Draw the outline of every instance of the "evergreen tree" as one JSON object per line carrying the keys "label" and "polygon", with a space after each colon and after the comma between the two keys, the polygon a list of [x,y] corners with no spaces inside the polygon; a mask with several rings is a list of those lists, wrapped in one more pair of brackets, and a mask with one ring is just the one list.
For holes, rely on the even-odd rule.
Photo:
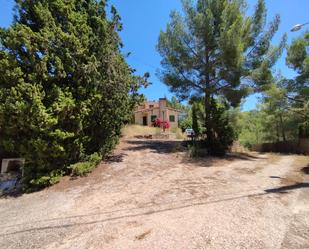
{"label": "evergreen tree", "polygon": [[[284,35],[278,47],[271,46],[270,42],[278,28],[280,20],[279,15],[270,23],[269,28],[265,31],[266,19],[266,8],[263,0],[259,0],[253,16],[245,16],[246,7],[244,1],[238,0],[199,0],[195,2],[183,0],[184,16],[175,11],[171,13],[171,20],[165,31],[161,31],[157,48],[163,58],[161,62],[163,68],[159,74],[162,80],[182,99],[191,98],[195,96],[204,98],[205,117],[204,122],[209,147],[218,144],[218,138],[215,128],[222,125],[217,123],[222,119],[217,117],[218,113],[214,114],[213,109],[217,109],[216,99],[220,98],[232,106],[237,106],[242,98],[248,94],[249,88],[254,87],[257,91],[262,89],[272,81],[271,68],[279,57],[285,44],[286,37]],[[215,147],[208,150],[215,151]]]}
{"label": "evergreen tree", "polygon": [[86,0],[58,1],[40,0],[16,0],[16,14],[13,24],[7,29],[0,29],[0,148],[6,153],[26,158],[26,181],[48,175],[60,169],[66,170],[68,165],[84,159],[89,155],[98,151],[103,156],[111,150],[117,141],[122,126],[130,117],[132,109],[140,97],[137,91],[140,85],[145,83],[145,79],[132,75],[133,71],[126,63],[124,57],[120,54],[121,42],[117,32],[121,30],[120,18],[115,8],[111,8],[111,19],[107,19],[106,6],[106,1]]}
{"label": "evergreen tree", "polygon": [[288,50],[286,61],[288,66],[296,71],[298,75],[292,80],[287,80],[283,81],[283,86],[287,92],[286,96],[290,101],[291,106],[294,113],[298,115],[301,120],[299,128],[300,128],[300,133],[299,131],[301,137],[309,137],[309,58],[308,54],[309,46],[309,33],[307,30],[302,36],[294,40]]}
{"label": "evergreen tree", "polygon": [[200,128],[198,120],[198,105],[195,101],[192,105],[192,129],[194,130],[195,136],[199,136],[200,134]]}

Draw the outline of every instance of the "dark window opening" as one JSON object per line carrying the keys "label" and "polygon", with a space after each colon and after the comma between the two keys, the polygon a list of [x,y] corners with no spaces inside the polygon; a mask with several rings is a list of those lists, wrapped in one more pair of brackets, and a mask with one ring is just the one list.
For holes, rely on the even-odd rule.
{"label": "dark window opening", "polygon": [[144,116],[143,119],[143,125],[145,126],[149,125],[147,123],[147,116]]}
{"label": "dark window opening", "polygon": [[174,115],[170,115],[169,118],[170,123],[171,122],[175,122],[175,116]]}
{"label": "dark window opening", "polygon": [[157,116],[155,115],[151,115],[151,122],[154,122],[156,120]]}

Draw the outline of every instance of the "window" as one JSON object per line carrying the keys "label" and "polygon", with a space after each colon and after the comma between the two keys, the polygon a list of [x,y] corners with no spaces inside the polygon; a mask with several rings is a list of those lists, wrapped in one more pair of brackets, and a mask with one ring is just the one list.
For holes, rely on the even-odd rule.
{"label": "window", "polygon": [[151,122],[154,122],[157,117],[156,115],[151,115]]}
{"label": "window", "polygon": [[153,108],[155,106],[153,105],[149,105],[149,108]]}
{"label": "window", "polygon": [[170,115],[169,118],[170,123],[171,122],[175,122],[175,116],[174,115]]}

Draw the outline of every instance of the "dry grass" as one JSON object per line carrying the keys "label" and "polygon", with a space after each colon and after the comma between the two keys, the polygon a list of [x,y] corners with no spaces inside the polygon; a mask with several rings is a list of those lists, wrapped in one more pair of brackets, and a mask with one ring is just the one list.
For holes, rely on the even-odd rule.
{"label": "dry grass", "polygon": [[136,136],[153,135],[162,133],[160,128],[152,127],[137,125],[126,125],[122,130],[122,135],[128,138],[131,138]]}
{"label": "dry grass", "polygon": [[179,139],[185,139],[186,137],[186,136],[182,131],[180,128],[176,127],[175,128],[171,128],[171,132],[174,133],[175,133],[176,138]]}
{"label": "dry grass", "polygon": [[[163,132],[162,129],[155,127],[144,126],[133,124],[135,125],[129,125],[125,126],[122,130],[122,135],[127,138],[132,138],[136,136],[154,135],[158,135],[163,134]],[[180,139],[185,139],[186,137],[184,133],[182,132],[180,128],[176,127],[168,130],[166,130],[166,132],[164,134],[175,134],[175,138]]]}

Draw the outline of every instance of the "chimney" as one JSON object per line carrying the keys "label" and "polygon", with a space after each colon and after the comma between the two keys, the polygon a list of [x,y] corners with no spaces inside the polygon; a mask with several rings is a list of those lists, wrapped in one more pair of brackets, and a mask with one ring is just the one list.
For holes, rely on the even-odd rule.
{"label": "chimney", "polygon": [[166,113],[165,115],[166,110],[167,102],[166,98],[159,98],[159,118],[163,120],[164,121],[165,119],[165,117]]}
{"label": "chimney", "polygon": [[166,105],[167,107],[167,102],[166,98],[159,98],[159,105],[160,109],[165,109]]}

